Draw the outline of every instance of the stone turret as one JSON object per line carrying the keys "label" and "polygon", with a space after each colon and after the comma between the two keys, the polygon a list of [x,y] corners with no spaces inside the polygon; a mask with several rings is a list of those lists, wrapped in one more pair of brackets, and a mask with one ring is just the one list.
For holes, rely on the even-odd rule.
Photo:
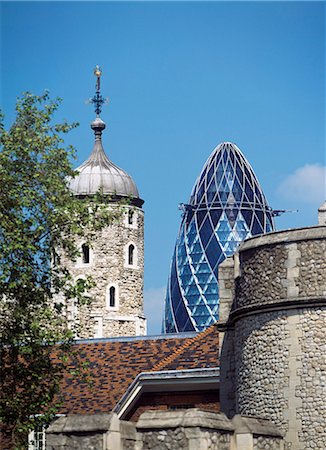
{"label": "stone turret", "polygon": [[227,260],[220,268],[219,276],[221,289],[221,308],[230,311],[221,317],[224,322],[219,324],[223,341],[220,352],[221,380],[221,410],[232,417],[236,413],[268,419],[285,434],[285,449],[303,450],[307,449],[322,450],[326,449],[326,435],[325,431],[326,365],[325,351],[326,337],[326,225],[276,232],[248,239],[240,247],[237,258]]}
{"label": "stone turret", "polygon": [[[81,166],[76,169],[79,173],[70,183],[70,189],[75,196],[81,199],[94,196],[99,190],[103,196],[108,196],[108,208],[114,212],[120,209],[121,213],[120,218],[98,232],[91,243],[81,240],[77,243],[80,249],[80,256],[76,262],[68,262],[67,266],[74,277],[84,279],[90,275],[94,281],[96,286],[88,293],[92,299],[90,305],[79,307],[73,304],[68,305],[68,320],[72,326],[78,324],[80,330],[77,337],[84,338],[141,335],[146,334],[146,322],[143,311],[144,233],[144,213],[142,209],[143,200],[139,196],[137,187],[131,176],[112,162],[105,153],[102,142],[102,133],[106,126],[102,119],[98,115],[91,125],[95,135],[94,146],[90,156]],[[97,116],[101,110],[100,106],[104,102],[99,90],[99,77],[101,73],[97,66],[97,91],[92,101],[96,106]],[[125,205],[121,208],[121,199]]]}
{"label": "stone turret", "polygon": [[319,207],[318,212],[318,224],[321,225],[326,225],[326,201]]}

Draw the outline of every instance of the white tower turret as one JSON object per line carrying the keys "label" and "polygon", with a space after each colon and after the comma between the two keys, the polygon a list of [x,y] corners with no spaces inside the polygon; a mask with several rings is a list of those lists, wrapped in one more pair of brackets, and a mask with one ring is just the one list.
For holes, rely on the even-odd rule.
{"label": "white tower turret", "polygon": [[70,188],[74,195],[82,200],[86,197],[93,196],[100,190],[103,195],[108,196],[108,207],[114,211],[120,207],[121,200],[125,201],[123,212],[118,220],[101,230],[90,243],[82,241],[78,242],[81,254],[76,262],[68,262],[68,268],[76,279],[91,276],[95,283],[89,294],[92,300],[89,305],[85,305],[78,308],[74,305],[68,305],[68,320],[73,324],[78,323],[79,327],[78,337],[83,338],[122,336],[127,335],[146,335],[146,322],[143,311],[143,277],[144,255],[144,213],[142,209],[143,200],[139,196],[136,185],[131,177],[123,170],[110,161],[103,148],[102,141],[102,132],[105,128],[105,124],[99,116],[104,100],[100,93],[100,80],[101,72],[98,65],[94,72],[97,77],[96,93],[92,100],[94,104],[97,117],[90,125],[95,134],[95,142],[91,155],[81,166],[76,169],[79,173],[70,183]]}

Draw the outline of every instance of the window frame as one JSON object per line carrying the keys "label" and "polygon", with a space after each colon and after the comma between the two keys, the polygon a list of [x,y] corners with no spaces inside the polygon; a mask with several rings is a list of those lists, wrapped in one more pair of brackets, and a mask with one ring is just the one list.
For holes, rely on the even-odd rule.
{"label": "window frame", "polygon": [[[128,207],[128,208],[125,214],[125,226],[130,229],[137,229],[138,216],[136,208],[132,207]],[[130,223],[130,218],[132,218],[131,221]]]}
{"label": "window frame", "polygon": [[[106,290],[106,310],[109,311],[118,311],[119,309],[119,286],[117,282],[113,282],[108,284]],[[113,288],[115,289],[115,304],[114,306],[110,306],[110,289]]]}
{"label": "window frame", "polygon": [[87,265],[91,264],[90,263],[90,247],[87,243],[83,243],[81,246],[81,252],[82,264]]}
{"label": "window frame", "polygon": [[[75,267],[84,267],[82,268],[90,267],[93,265],[94,261],[94,254],[92,248],[90,244],[84,241],[82,241],[79,245],[79,255],[76,262]],[[88,249],[89,254],[88,255],[89,257],[88,261],[90,262],[84,262],[83,259],[84,255],[83,252],[83,248],[85,245]]]}
{"label": "window frame", "polygon": [[132,244],[131,243],[128,247],[128,265],[130,266],[134,266],[135,256],[135,246]]}
{"label": "window frame", "polygon": [[[124,254],[124,264],[125,268],[136,269],[138,269],[138,250],[137,246],[134,241],[130,241],[126,244]],[[132,256],[132,261],[130,264],[130,249],[131,245],[133,247]]]}

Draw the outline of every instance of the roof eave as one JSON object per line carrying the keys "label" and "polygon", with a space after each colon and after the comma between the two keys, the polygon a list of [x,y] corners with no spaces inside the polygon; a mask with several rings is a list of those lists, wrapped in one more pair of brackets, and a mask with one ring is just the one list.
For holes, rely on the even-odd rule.
{"label": "roof eave", "polygon": [[199,391],[202,390],[217,389],[219,386],[220,376],[219,366],[213,368],[207,368],[180,370],[175,370],[152,372],[143,372],[137,375],[113,410],[117,414],[120,419],[124,419],[128,413],[133,407],[144,392],[162,392],[195,390]]}

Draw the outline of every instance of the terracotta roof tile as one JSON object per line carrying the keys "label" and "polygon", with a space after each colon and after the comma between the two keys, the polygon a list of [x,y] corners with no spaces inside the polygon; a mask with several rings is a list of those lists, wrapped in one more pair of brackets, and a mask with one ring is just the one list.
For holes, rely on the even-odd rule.
{"label": "terracotta roof tile", "polygon": [[153,371],[172,370],[178,370],[199,368],[213,367],[217,367],[217,358],[218,350],[219,334],[216,326],[213,325],[204,331],[189,339],[181,345],[172,353],[166,357],[153,367]]}
{"label": "terracotta roof tile", "polygon": [[[218,366],[218,331],[214,325],[203,332],[191,337],[184,335],[176,337],[163,336],[144,339],[140,338],[113,340],[108,339],[103,341],[95,340],[78,343],[74,346],[77,351],[77,360],[88,363],[89,381],[85,381],[82,377],[68,372],[62,383],[63,405],[59,413],[68,414],[82,414],[100,412],[110,412],[137,375],[142,372],[213,367]],[[75,364],[71,363],[67,368],[72,370]]]}

